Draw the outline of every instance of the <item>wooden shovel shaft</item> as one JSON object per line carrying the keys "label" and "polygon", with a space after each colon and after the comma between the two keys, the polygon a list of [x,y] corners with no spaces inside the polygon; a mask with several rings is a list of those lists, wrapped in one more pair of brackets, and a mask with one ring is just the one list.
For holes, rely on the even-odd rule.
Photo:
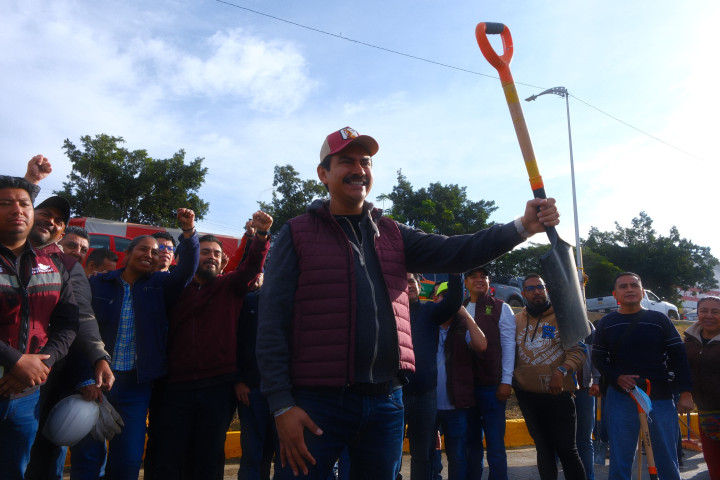
{"label": "wooden shovel shaft", "polygon": [[[531,140],[524,117],[514,81],[509,67],[512,59],[513,49],[512,37],[507,26],[497,23],[481,22],[475,27],[476,39],[482,53],[488,61],[498,72],[519,143],[533,192],[535,198],[546,198],[543,181],[540,175]],[[487,34],[497,34],[501,35],[503,47],[503,55],[499,56],[495,51],[487,38]]]}
{"label": "wooden shovel shaft", "polygon": [[[648,471],[651,480],[656,480],[658,479],[656,466],[655,465],[654,455],[652,447],[647,419],[647,415],[643,412],[639,414],[642,438],[645,446],[645,451],[647,459]],[[639,456],[637,461],[641,462],[641,457]]]}
{"label": "wooden shovel shaft", "polygon": [[539,171],[535,156],[533,147],[516,88],[514,83],[503,84],[503,89],[516,133],[529,178],[530,184],[535,198],[546,198],[543,181]]}

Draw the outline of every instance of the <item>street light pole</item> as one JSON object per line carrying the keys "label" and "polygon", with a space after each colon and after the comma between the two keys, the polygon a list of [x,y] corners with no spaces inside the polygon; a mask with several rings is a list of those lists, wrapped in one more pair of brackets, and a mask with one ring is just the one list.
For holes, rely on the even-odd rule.
{"label": "street light pole", "polygon": [[533,101],[538,97],[547,94],[555,94],[565,98],[566,102],[566,107],[568,128],[569,148],[570,155],[571,177],[574,217],[575,227],[576,251],[576,260],[578,273],[578,277],[584,297],[585,297],[584,278],[584,272],[580,240],[576,194],[575,175],[572,142],[569,103],[569,93],[565,87],[555,87],[547,90],[527,98],[526,101]]}

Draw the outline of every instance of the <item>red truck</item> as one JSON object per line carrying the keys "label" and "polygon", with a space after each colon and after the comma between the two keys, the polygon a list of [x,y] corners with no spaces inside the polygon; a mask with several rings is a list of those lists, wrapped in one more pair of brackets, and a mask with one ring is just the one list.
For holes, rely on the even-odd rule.
{"label": "red truck", "polygon": [[[182,233],[180,229],[174,229],[156,226],[113,221],[89,217],[70,218],[69,225],[85,228],[88,232],[90,238],[89,243],[89,252],[97,248],[107,248],[118,255],[118,268],[122,267],[126,249],[132,239],[141,235],[150,235],[156,232],[165,231],[170,233],[176,238]],[[240,245],[241,238],[214,234],[222,242],[224,252],[230,257]],[[199,237],[207,232],[198,232]]]}

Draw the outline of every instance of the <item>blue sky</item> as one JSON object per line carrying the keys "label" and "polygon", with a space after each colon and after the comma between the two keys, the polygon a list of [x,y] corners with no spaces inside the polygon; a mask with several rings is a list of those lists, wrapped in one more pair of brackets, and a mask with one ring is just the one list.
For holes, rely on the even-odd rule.
{"label": "blue sky", "polygon": [[[491,219],[503,223],[520,214],[532,193],[496,72],[482,57],[473,35],[477,22],[500,21],[512,30],[515,52],[511,68],[522,99],[554,86],[566,86],[572,95],[570,102],[581,236],[593,226],[609,231],[617,220],[624,227],[643,209],[655,220],[655,229],[665,236],[674,224],[683,236],[720,254],[720,240],[713,219],[717,210],[718,158],[716,143],[720,97],[716,91],[719,5],[710,1],[571,2],[567,1],[443,2],[437,1],[348,3],[239,0],[230,3],[333,34],[328,35],[215,1],[26,1],[0,3],[0,52],[3,173],[23,174],[25,162],[35,153],[44,153],[53,162],[54,174],[45,181],[43,196],[60,187],[71,167],[61,148],[66,137],[78,145],[80,136],[103,133],[125,137],[129,149],[145,148],[154,158],[167,158],[183,147],[189,159],[203,156],[209,171],[200,195],[211,204],[203,229],[237,236],[259,200],[271,200],[273,166],[292,164],[304,178],[316,178],[319,148],[326,134],[348,125],[377,139],[381,147],[374,164],[375,183],[371,197],[390,192],[400,168],[416,189],[434,182],[466,186],[471,200],[494,200],[499,208]],[[567,128],[564,99],[550,95],[522,104],[548,194],[557,198],[562,215],[560,235],[574,244]],[[448,68],[346,40],[351,39],[456,67]],[[596,110],[597,108],[692,155],[668,146]]]}

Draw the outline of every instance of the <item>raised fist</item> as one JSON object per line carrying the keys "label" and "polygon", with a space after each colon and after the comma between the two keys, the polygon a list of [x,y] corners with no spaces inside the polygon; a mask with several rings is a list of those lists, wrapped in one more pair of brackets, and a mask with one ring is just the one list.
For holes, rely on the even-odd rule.
{"label": "raised fist", "polygon": [[177,213],[177,218],[183,230],[193,229],[194,227],[195,214],[193,210],[185,208],[178,208]]}
{"label": "raised fist", "polygon": [[273,222],[273,218],[268,214],[260,210],[259,210],[253,214],[252,225],[256,231],[268,231],[271,227]]}
{"label": "raised fist", "polygon": [[45,178],[52,172],[52,168],[48,159],[42,155],[38,154],[31,158],[28,164],[27,170],[24,178],[31,183],[36,185]]}

